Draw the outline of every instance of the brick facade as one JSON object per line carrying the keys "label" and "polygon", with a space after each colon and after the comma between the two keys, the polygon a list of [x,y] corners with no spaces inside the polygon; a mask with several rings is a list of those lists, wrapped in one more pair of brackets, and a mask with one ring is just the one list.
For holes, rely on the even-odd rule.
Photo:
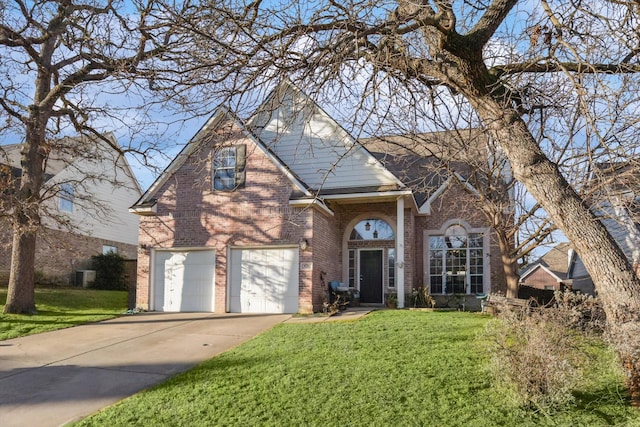
{"label": "brick facade", "polygon": [[559,281],[545,270],[541,268],[537,268],[536,270],[531,273],[521,280],[521,285],[529,286],[538,289],[549,289],[560,290],[562,286],[562,282],[557,282]]}
{"label": "brick facade", "polygon": [[[228,143],[247,145],[246,181],[245,186],[234,191],[212,191],[211,164],[213,148],[210,144],[192,155],[157,193],[158,202],[157,216],[141,217],[139,243],[149,248],[214,248],[216,259],[215,282],[215,312],[225,312],[227,299],[227,256],[229,247],[240,247],[285,245],[297,247],[302,239],[307,239],[309,246],[307,250],[300,252],[300,265],[312,265],[311,269],[301,269],[299,281],[300,311],[309,312],[321,309],[323,293],[320,285],[321,271],[331,273],[334,266],[330,259],[336,248],[331,239],[331,219],[315,209],[291,207],[288,202],[295,187],[288,177],[261,151],[251,141],[237,133]],[[137,306],[149,309],[150,252],[139,255]],[[313,238],[314,234],[326,236],[322,239]]]}
{"label": "brick facade", "polygon": [[[227,134],[218,133],[212,140],[195,145],[189,156],[154,189],[153,197],[156,201],[156,215],[140,216],[139,244],[147,249],[138,256],[137,307],[149,309],[150,305],[151,256],[154,250],[174,248],[186,250],[207,248],[215,251],[215,312],[228,312],[229,248],[265,248],[274,246],[295,248],[299,250],[298,306],[301,313],[321,311],[327,298],[327,284],[332,280],[348,282],[348,257],[350,249],[376,248],[383,250],[383,294],[398,292],[397,287],[390,287],[388,280],[388,251],[396,246],[395,240],[350,240],[349,235],[357,223],[365,219],[380,219],[385,221],[397,232],[397,202],[395,198],[380,199],[373,196],[359,203],[357,197],[328,199],[326,209],[313,205],[291,205],[301,191],[276,163],[241,130],[227,127]],[[461,220],[473,228],[489,229],[474,197],[458,185],[453,185],[432,202],[430,215],[418,214],[412,200],[405,198],[404,221],[404,294],[409,295],[412,289],[425,283],[424,238],[425,230],[439,230],[452,219]],[[212,161],[216,144],[246,146],[246,179],[244,185],[232,191],[212,190]],[[484,253],[490,259],[491,291],[498,291],[506,289],[499,251],[494,238],[489,238],[490,249]],[[303,240],[309,244],[304,250],[298,247]],[[402,271],[396,265],[396,277]]]}
{"label": "brick facade", "polygon": [[[133,245],[50,229],[42,229],[38,235],[36,244],[35,269],[37,278],[44,282],[65,285],[75,285],[75,271],[91,269],[91,256],[103,254],[103,246],[112,246],[117,248],[117,252],[126,259],[135,259],[137,255],[137,247]],[[0,246],[0,284],[8,284],[11,259],[11,235],[10,226],[6,222],[0,237],[4,243]]]}
{"label": "brick facade", "polygon": [[[328,203],[332,213],[313,207],[293,207],[288,203],[296,189],[292,182],[251,140],[237,132],[229,143],[247,145],[246,183],[244,187],[229,192],[212,190],[211,168],[212,146],[202,147],[191,155],[157,192],[157,216],[141,216],[139,242],[149,248],[214,248],[216,259],[215,282],[215,312],[227,312],[228,266],[228,247],[267,247],[277,245],[297,247],[302,239],[308,241],[308,249],[299,251],[300,270],[299,283],[299,312],[320,312],[327,297],[327,285],[330,280],[348,281],[347,255],[349,249],[372,247],[384,249],[384,293],[397,292],[397,288],[388,286],[388,250],[395,247],[395,240],[348,241],[354,225],[364,218],[383,219],[396,230],[397,206],[395,201],[359,203]],[[484,217],[477,207],[477,202],[469,193],[454,185],[433,202],[431,215],[416,215],[415,208],[407,205],[404,214],[405,251],[404,255],[405,295],[409,295],[413,288],[422,285],[425,276],[423,232],[440,228],[452,218],[464,220],[473,227],[487,227]],[[138,256],[138,281],[136,306],[150,308],[150,250]],[[490,256],[492,291],[504,290],[504,276],[495,239],[491,239]]]}

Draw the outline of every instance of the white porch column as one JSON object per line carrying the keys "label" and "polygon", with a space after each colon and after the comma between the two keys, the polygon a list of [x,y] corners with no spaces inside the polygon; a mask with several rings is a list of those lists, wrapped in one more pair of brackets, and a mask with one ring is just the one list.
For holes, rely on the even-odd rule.
{"label": "white porch column", "polygon": [[404,252],[405,243],[404,241],[405,237],[404,228],[404,197],[397,198],[397,220],[396,229],[397,227],[395,254],[395,277],[398,301],[398,308],[404,308],[405,296],[405,291],[404,286],[405,282],[404,277],[404,259],[405,261]]}

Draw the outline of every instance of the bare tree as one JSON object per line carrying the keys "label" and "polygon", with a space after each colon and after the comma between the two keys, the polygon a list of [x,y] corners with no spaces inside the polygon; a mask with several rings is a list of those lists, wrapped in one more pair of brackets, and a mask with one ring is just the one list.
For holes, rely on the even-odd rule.
{"label": "bare tree", "polygon": [[[500,253],[506,284],[507,297],[517,298],[518,294],[521,261],[544,242],[548,241],[555,228],[548,217],[520,184],[512,178],[511,168],[501,151],[483,130],[470,127],[441,132],[407,135],[408,134],[360,139],[362,144],[377,155],[384,164],[389,163],[403,181],[418,193],[430,194],[442,184],[442,178],[454,182],[471,195],[471,199],[476,201],[476,207],[484,216],[487,224],[491,224]],[[452,205],[451,209],[454,216],[456,207]]]}
{"label": "bare tree", "polygon": [[[34,262],[36,238],[42,219],[42,201],[51,195],[52,188],[43,192],[46,166],[52,152],[93,155],[96,142],[110,145],[123,155],[123,151],[104,135],[103,130],[109,128],[106,122],[117,120],[134,125],[130,117],[119,117],[122,105],[109,105],[109,101],[120,95],[124,104],[132,102],[124,96],[133,96],[142,84],[148,85],[156,71],[155,62],[175,43],[167,13],[153,0],[135,0],[131,2],[116,0],[9,1],[0,0],[0,75],[0,109],[3,121],[0,130],[6,138],[12,136],[24,141],[21,152],[21,175],[15,191],[11,195],[10,214],[13,231],[12,261],[7,302],[4,313],[29,313],[35,311],[34,283]],[[60,138],[71,134],[87,135],[91,138]]]}
{"label": "bare tree", "polygon": [[[515,178],[522,183],[572,244],[592,276],[607,313],[611,334],[628,376],[628,384],[635,399],[640,399],[640,281],[627,259],[580,193],[586,176],[585,162],[635,154],[633,144],[637,139],[640,36],[637,31],[640,5],[632,0],[537,1],[493,0],[482,2],[428,0],[387,2],[356,0],[299,3],[225,0],[190,6],[175,20],[198,41],[192,45],[193,60],[186,65],[195,81],[229,82],[233,89],[244,91],[262,86],[285,75],[312,92],[331,94],[332,104],[355,95],[361,100],[347,109],[354,128],[365,132],[382,128],[391,116],[400,113],[405,134],[414,131],[432,116],[442,114],[445,97],[470,107],[509,161]],[[562,152],[566,161],[557,163],[556,152]],[[448,121],[455,126],[457,116],[452,114]],[[236,99],[252,100],[245,95]]]}

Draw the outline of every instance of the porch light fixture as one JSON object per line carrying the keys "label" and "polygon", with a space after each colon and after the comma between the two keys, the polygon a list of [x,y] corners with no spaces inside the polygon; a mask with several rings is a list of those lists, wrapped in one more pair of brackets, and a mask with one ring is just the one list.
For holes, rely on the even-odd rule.
{"label": "porch light fixture", "polygon": [[378,234],[379,235],[377,230],[374,230],[373,234],[373,238],[376,239],[378,238]]}
{"label": "porch light fixture", "polygon": [[365,229],[366,231],[370,231],[371,227],[371,225],[368,220],[365,224]]}
{"label": "porch light fixture", "polygon": [[308,249],[309,244],[308,240],[304,238],[301,238],[299,242],[299,244],[300,250],[304,251]]}
{"label": "porch light fixture", "polygon": [[139,254],[148,253],[148,252],[150,249],[150,245],[146,244],[142,243],[144,244],[140,244],[138,248],[138,252]]}

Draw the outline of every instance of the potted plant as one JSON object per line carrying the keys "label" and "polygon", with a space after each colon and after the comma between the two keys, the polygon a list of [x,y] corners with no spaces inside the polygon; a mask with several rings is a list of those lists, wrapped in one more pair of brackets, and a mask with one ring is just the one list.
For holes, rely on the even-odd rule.
{"label": "potted plant", "polygon": [[386,306],[389,308],[397,308],[398,300],[397,296],[395,293],[391,293],[386,295]]}

